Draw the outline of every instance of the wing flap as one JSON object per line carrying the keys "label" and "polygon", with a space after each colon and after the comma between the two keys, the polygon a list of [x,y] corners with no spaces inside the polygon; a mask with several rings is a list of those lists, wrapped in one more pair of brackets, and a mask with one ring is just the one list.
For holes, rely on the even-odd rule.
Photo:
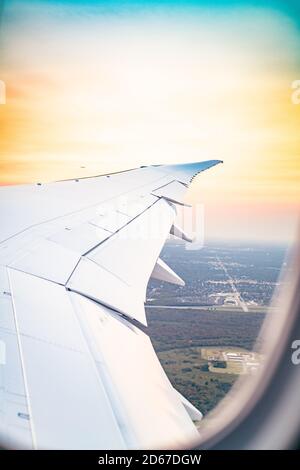
{"label": "wing flap", "polygon": [[83,294],[146,325],[144,306],[147,284],[158,256],[167,237],[176,215],[174,210],[165,200],[159,200],[139,216],[133,220],[122,229],[96,248],[88,253],[79,263],[67,284],[69,289]]}
{"label": "wing flap", "polygon": [[155,279],[160,280],[171,283],[176,285],[183,286],[185,285],[185,283],[166,263],[161,259],[159,257],[154,268],[150,277]]}
{"label": "wing flap", "polygon": [[87,256],[101,267],[110,272],[131,286],[135,287],[137,294],[145,298],[147,284],[155,263],[168,235],[176,214],[173,208],[162,200],[157,202],[146,211],[109,239],[98,247],[90,252]]}
{"label": "wing flap", "polygon": [[126,315],[130,318],[138,320],[142,324],[146,325],[146,319],[143,298],[138,291],[110,272],[104,269],[94,262],[87,258],[82,258],[72,276],[67,284],[67,288],[83,295],[122,314]]}
{"label": "wing flap", "polygon": [[[197,438],[197,432],[177,394],[171,386],[157,359],[149,339],[146,334],[109,310],[75,293],[68,292],[63,286],[14,270],[10,270],[10,280],[14,301],[14,306],[29,403],[28,419],[33,432],[34,448],[79,449],[153,448],[166,445],[182,446],[186,440]],[[26,409],[19,406],[20,413],[26,417]]]}
{"label": "wing flap", "polygon": [[[116,421],[115,415],[103,385],[99,378],[94,362],[90,354],[67,292],[65,288],[51,282],[11,269],[10,278],[18,327],[18,333],[29,398],[30,419],[33,429],[35,448],[54,448],[58,449],[95,448],[124,448],[124,442]],[[99,426],[101,422],[102,433]]]}

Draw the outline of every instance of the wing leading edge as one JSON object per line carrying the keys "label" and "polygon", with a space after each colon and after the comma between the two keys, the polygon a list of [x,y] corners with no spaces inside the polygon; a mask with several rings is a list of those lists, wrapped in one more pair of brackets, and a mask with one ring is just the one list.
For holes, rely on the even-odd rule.
{"label": "wing leading edge", "polygon": [[182,285],[183,281],[158,257],[170,230],[175,234],[181,231],[174,223],[177,204],[184,205],[184,194],[193,175],[220,163],[214,160],[197,164],[148,167],[117,174],[38,185],[1,188],[0,211],[3,222],[0,229],[0,340],[6,352],[5,360],[0,365],[0,407],[2,440],[9,446],[24,448],[98,449],[129,448],[182,447],[189,440],[198,438],[198,432],[193,421],[201,419],[201,413],[173,389],[156,356],[148,336],[140,329],[139,324],[146,324],[144,305],[147,284],[151,275]]}

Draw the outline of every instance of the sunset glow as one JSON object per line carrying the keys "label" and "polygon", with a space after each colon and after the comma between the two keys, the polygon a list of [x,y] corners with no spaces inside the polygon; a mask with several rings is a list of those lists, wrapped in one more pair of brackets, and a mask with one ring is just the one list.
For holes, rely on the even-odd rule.
{"label": "sunset glow", "polygon": [[224,160],[224,164],[197,178],[190,191],[189,201],[206,203],[207,235],[211,237],[270,239],[282,242],[290,238],[299,208],[300,140],[300,107],[292,103],[292,82],[300,77],[300,28],[290,11],[278,8],[251,7],[247,2],[218,2],[219,7],[209,8],[209,2],[142,2],[135,6],[130,2],[76,2],[54,1],[5,1],[0,33],[1,60],[0,78],[7,85],[7,103],[0,106],[0,184],[15,184],[100,174],[145,165],[197,161],[217,158]]}

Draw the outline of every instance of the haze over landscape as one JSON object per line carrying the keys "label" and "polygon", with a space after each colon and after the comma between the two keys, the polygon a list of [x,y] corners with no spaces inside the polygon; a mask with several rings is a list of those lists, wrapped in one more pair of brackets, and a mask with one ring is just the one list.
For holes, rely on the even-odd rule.
{"label": "haze over landscape", "polygon": [[187,283],[183,288],[151,279],[148,287],[146,312],[149,324],[149,333],[159,358],[173,385],[197,407],[205,415],[215,407],[228,392],[239,376],[246,374],[255,374],[264,358],[260,353],[263,340],[257,341],[264,320],[267,314],[271,316],[277,314],[276,308],[271,306],[274,294],[280,284],[283,290],[285,281],[281,277],[281,271],[288,269],[285,263],[287,247],[262,244],[228,243],[208,244],[200,251],[186,251],[183,243],[167,243],[162,254],[162,259],[176,271]]}

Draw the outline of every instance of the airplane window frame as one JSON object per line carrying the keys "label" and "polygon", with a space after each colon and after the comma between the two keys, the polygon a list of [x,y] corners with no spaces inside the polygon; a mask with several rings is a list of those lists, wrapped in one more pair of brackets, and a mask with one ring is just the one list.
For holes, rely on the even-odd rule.
{"label": "airplane window frame", "polygon": [[194,447],[198,449],[216,449],[220,450],[229,449],[296,449],[300,442],[300,403],[299,399],[300,381],[299,365],[293,365],[291,357],[293,351],[291,347],[293,341],[300,338],[300,231],[298,230],[296,240],[289,252],[287,259],[287,266],[291,269],[282,277],[285,281],[284,288],[280,285],[275,293],[272,304],[277,306],[278,315],[267,315],[259,335],[264,339],[263,351],[267,357],[265,363],[255,375],[239,379],[229,393],[211,413],[215,422],[203,435]]}

